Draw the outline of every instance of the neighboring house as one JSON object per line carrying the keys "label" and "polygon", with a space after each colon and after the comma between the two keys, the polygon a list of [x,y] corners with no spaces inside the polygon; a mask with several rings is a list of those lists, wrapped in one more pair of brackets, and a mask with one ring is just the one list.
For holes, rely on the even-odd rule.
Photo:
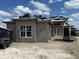
{"label": "neighboring house", "polygon": [[7,29],[9,29],[13,31],[13,37],[14,41],[19,42],[48,42],[48,40],[52,38],[53,39],[63,39],[65,35],[66,36],[69,36],[70,34],[69,35],[70,31],[69,32],[70,25],[69,27],[67,20],[69,19],[67,18],[62,16],[58,17],[59,16],[54,17],[50,17],[46,19],[39,17],[32,16],[34,17],[26,16],[22,16],[16,19],[13,19],[10,21],[3,22],[7,24]]}
{"label": "neighboring house", "polygon": [[5,48],[9,46],[13,41],[12,40],[13,36],[9,34],[12,34],[12,31],[10,30],[5,29],[0,27],[0,48],[4,49]]}

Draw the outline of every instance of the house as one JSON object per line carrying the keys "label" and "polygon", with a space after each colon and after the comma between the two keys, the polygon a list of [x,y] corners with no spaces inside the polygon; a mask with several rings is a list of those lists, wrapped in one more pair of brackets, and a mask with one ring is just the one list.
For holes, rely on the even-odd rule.
{"label": "house", "polygon": [[[46,18],[40,16],[40,17],[25,15],[24,16],[20,16],[20,17],[16,19],[13,19],[10,21],[3,22],[7,24],[7,29],[9,29],[13,31],[13,37],[14,41],[19,42],[48,42],[49,39],[63,39],[65,35],[66,37],[68,35],[69,37],[70,33],[69,35],[70,31],[69,32],[70,25],[69,27],[67,20],[69,19],[67,18],[62,16],[58,16]],[[67,32],[65,32],[66,29]]]}
{"label": "house", "polygon": [[13,31],[5,29],[0,27],[0,48],[4,49],[5,48],[9,46],[12,42],[12,36],[13,38],[12,34],[11,36],[12,32]]}

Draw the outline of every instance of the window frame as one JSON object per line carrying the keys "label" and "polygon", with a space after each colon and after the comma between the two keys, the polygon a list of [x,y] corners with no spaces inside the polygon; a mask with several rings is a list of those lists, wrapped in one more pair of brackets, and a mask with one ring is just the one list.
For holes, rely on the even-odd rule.
{"label": "window frame", "polygon": [[[26,25],[21,25],[20,28],[20,38],[32,38],[32,25],[31,27],[30,25],[31,29],[30,31],[27,31],[27,26],[29,27],[29,25],[26,26]],[[25,36],[21,36],[21,32],[23,32],[21,29],[22,26],[26,27],[25,28],[24,31],[25,29],[24,33],[25,31]],[[27,36],[27,32],[31,32],[31,36]]]}

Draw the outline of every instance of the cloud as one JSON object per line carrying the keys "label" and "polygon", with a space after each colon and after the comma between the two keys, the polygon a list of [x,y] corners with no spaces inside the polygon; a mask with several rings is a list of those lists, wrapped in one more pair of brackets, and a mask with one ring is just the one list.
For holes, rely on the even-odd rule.
{"label": "cloud", "polygon": [[72,17],[74,20],[75,23],[76,21],[79,22],[79,12],[72,14],[69,16]]}
{"label": "cloud", "polygon": [[68,21],[70,22],[75,20],[73,18],[69,18]]}
{"label": "cloud", "polygon": [[2,20],[4,21],[10,21],[12,19],[7,18],[5,19]]}
{"label": "cloud", "polygon": [[3,28],[7,28],[5,23],[1,22],[4,21],[9,21],[11,19],[7,19],[13,16],[8,12],[0,10],[0,17],[1,15],[0,20],[0,27]]}
{"label": "cloud", "polygon": [[61,8],[61,10],[64,10],[64,8]]}
{"label": "cloud", "polygon": [[50,15],[50,13],[48,12],[43,12],[44,15]]}
{"label": "cloud", "polygon": [[2,16],[11,17],[12,15],[8,12],[0,10],[0,16]]}
{"label": "cloud", "polygon": [[73,26],[79,29],[79,21],[75,21],[76,17],[75,19],[71,17],[68,19],[68,21],[70,25],[75,25]]}
{"label": "cloud", "polygon": [[12,17],[12,14],[8,12],[1,10],[0,11],[0,27],[3,28],[7,28],[5,23],[1,22],[4,21],[9,21],[11,19],[7,19]]}
{"label": "cloud", "polygon": [[[0,21],[10,21],[11,19],[12,18],[8,18],[0,17]],[[14,18],[14,17],[13,16],[13,18]]]}
{"label": "cloud", "polygon": [[7,28],[6,25],[7,24],[4,24],[1,20],[0,22],[0,27],[3,28]]}
{"label": "cloud", "polygon": [[78,21],[79,23],[79,12],[76,13],[69,15],[76,20],[74,21]]}
{"label": "cloud", "polygon": [[31,5],[32,4],[38,9],[43,11],[50,12],[51,10],[46,4],[34,1],[31,1]]}
{"label": "cloud", "polygon": [[50,15],[50,12],[51,10],[46,4],[34,1],[35,0],[32,0],[31,3],[32,4],[37,8],[35,10],[31,10],[36,14],[45,15]]}
{"label": "cloud", "polygon": [[21,15],[27,13],[32,13],[32,11],[29,7],[25,7],[21,5],[19,6],[18,6],[14,8],[14,12],[18,14],[19,15]]}
{"label": "cloud", "polygon": [[32,11],[34,12],[33,13],[37,15],[50,15],[50,12],[46,12],[36,9]]}
{"label": "cloud", "polygon": [[0,18],[0,27],[3,28],[7,28],[7,26],[4,22],[3,24],[3,21],[10,21],[12,19],[8,18]]}
{"label": "cloud", "polygon": [[54,0],[57,2],[62,2],[64,0]]}
{"label": "cloud", "polygon": [[[1,15],[0,20],[0,27],[6,28],[6,26],[3,22],[2,24],[2,21],[10,21],[12,17],[13,18],[18,18],[18,16],[24,15],[26,13],[34,14],[39,15],[49,15],[50,13],[50,11],[48,10],[44,10],[44,11],[37,9],[35,9],[33,10],[28,7],[26,7],[22,5],[19,5],[15,7],[15,9],[14,7],[12,11],[9,12],[11,13],[4,11],[0,10],[0,17]],[[45,7],[47,7],[46,5]]]}
{"label": "cloud", "polygon": [[62,2],[64,0],[49,0],[49,4],[50,3]]}
{"label": "cloud", "polygon": [[79,21],[70,21],[69,23],[70,25],[74,25],[75,27],[79,29]]}
{"label": "cloud", "polygon": [[73,25],[77,28],[79,27],[79,13],[77,12],[78,13],[71,14],[69,19],[69,23]]}
{"label": "cloud", "polygon": [[18,16],[22,15],[26,13],[34,14],[41,15],[49,15],[51,13],[48,11],[44,11],[37,9],[32,10],[28,7],[27,7],[20,5],[21,6],[16,6],[14,9],[14,15],[17,15],[18,13]]}
{"label": "cloud", "polygon": [[53,0],[49,0],[49,3],[54,3],[54,1]]}
{"label": "cloud", "polygon": [[74,17],[79,17],[79,13],[75,13],[70,16]]}
{"label": "cloud", "polygon": [[69,0],[71,1],[67,1],[64,3],[64,7],[70,9],[78,9],[79,7],[79,0]]}
{"label": "cloud", "polygon": [[64,8],[61,8],[60,11],[61,13],[65,13],[66,12]]}
{"label": "cloud", "polygon": [[34,12],[34,14],[40,15],[38,14],[42,15],[44,13],[40,10],[35,9]]}

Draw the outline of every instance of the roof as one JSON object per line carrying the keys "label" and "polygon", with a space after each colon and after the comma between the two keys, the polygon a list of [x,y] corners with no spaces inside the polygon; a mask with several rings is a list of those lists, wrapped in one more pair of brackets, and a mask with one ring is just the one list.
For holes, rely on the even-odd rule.
{"label": "roof", "polygon": [[69,18],[65,16],[52,16],[48,18],[51,18],[49,19],[58,20],[67,20]]}
{"label": "roof", "polygon": [[68,20],[68,18],[64,16],[53,16],[48,18],[53,22],[64,22]]}
{"label": "roof", "polygon": [[10,31],[11,31],[13,30],[2,28],[0,26],[0,29]]}
{"label": "roof", "polygon": [[18,21],[30,21],[39,22],[46,23],[50,22],[50,21],[46,19],[44,20],[39,18],[33,17],[21,17],[23,18],[11,19],[11,21],[5,21],[2,23],[16,23]]}
{"label": "roof", "polygon": [[3,21],[3,23],[9,23],[14,24],[15,22],[11,20],[12,21]]}
{"label": "roof", "polygon": [[53,22],[64,22],[66,20],[50,20]]}
{"label": "roof", "polygon": [[47,18],[43,19],[45,18],[43,18],[32,16],[28,17],[22,16],[23,17],[19,16],[21,17],[15,19],[11,19],[11,21],[6,21],[3,23],[13,23],[14,24],[18,21],[30,21],[34,22],[32,21],[36,22],[45,23],[49,23],[49,21],[52,25],[54,22],[63,22],[67,21],[68,18],[63,16],[55,16]]}

